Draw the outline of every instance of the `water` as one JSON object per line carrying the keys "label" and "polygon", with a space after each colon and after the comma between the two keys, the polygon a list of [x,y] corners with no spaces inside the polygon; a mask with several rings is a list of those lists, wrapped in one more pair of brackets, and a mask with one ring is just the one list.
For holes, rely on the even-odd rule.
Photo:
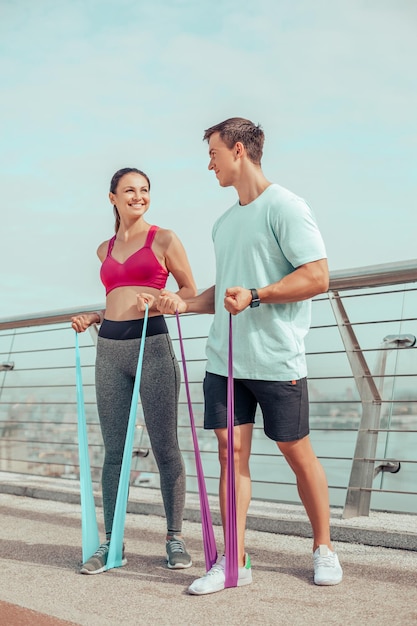
{"label": "water", "polygon": [[[371,509],[417,513],[417,496],[399,492],[415,492],[417,485],[417,432],[405,431],[379,434],[376,457],[401,461],[400,471],[396,474],[380,473],[374,479],[373,488],[379,491],[371,495]],[[276,445],[266,437],[258,427],[254,432],[250,467],[252,479],[253,498],[272,501],[299,502],[299,498],[294,481],[294,475],[285,460],[277,451]],[[313,428],[310,435],[314,449],[325,470],[329,486],[330,506],[344,506],[358,430],[350,431],[337,429],[327,430],[317,430]],[[207,437],[208,433],[204,437],[204,444],[201,448],[203,465],[209,493],[217,494],[219,467],[217,456],[215,435],[211,434],[212,441]],[[187,474],[195,475],[195,466],[193,453],[186,453]],[[187,487],[193,491],[197,489],[196,480],[189,479]],[[375,466],[382,462],[377,460]]]}

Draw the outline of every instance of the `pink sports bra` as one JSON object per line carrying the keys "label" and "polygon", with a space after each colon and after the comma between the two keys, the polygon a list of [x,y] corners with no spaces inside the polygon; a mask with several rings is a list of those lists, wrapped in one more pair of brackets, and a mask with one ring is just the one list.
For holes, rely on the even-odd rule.
{"label": "pink sports bra", "polygon": [[156,233],[159,227],[156,226],[150,226],[144,246],[135,252],[122,263],[113,258],[111,254],[116,237],[116,235],[110,239],[108,247],[107,255],[101,266],[100,272],[100,276],[106,291],[106,295],[116,288],[126,286],[137,286],[152,287],[158,289],[162,289],[165,287],[169,273],[160,263],[151,248]]}

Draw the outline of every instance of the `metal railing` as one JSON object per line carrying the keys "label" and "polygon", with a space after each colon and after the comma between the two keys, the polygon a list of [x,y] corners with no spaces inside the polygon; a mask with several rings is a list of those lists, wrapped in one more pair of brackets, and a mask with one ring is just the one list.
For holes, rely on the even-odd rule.
{"label": "metal railing", "polygon": [[[417,513],[416,471],[417,467],[417,349],[415,342],[417,331],[417,260],[332,273],[329,292],[313,300],[311,329],[306,341],[309,379],[311,440],[328,476],[331,506],[344,506],[343,517],[369,515],[369,509]],[[74,334],[69,322],[72,315],[102,308],[102,304],[75,309],[0,320],[0,471],[79,479],[75,380]],[[194,412],[208,492],[217,493],[219,472],[215,439],[212,432],[203,430],[202,380],[205,368],[205,343],[211,320],[209,315],[184,315],[181,322]],[[253,439],[251,466],[254,498],[288,502],[299,502],[294,476],[274,444],[263,435],[261,415],[257,415]],[[103,450],[95,401],[94,372],[96,326],[80,336],[86,408],[93,480],[100,480]],[[159,478],[152,452],[145,456],[150,446],[139,406],[131,480],[146,487],[158,487]],[[182,387],[180,396],[179,437],[187,472],[188,491],[198,491],[185,391]],[[179,351],[175,319],[169,317],[167,321],[178,357]]]}

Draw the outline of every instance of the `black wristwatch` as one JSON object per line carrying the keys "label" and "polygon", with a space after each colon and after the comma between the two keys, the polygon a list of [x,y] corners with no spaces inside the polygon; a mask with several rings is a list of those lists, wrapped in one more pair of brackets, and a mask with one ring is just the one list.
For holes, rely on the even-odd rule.
{"label": "black wristwatch", "polygon": [[255,288],[251,288],[250,291],[251,291],[252,299],[250,304],[250,308],[254,308],[259,306],[260,304],[260,299],[257,291]]}

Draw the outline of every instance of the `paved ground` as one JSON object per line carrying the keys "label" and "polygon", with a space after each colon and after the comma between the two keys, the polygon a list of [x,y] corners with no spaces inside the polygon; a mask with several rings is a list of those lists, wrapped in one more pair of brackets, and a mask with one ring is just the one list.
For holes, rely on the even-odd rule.
{"label": "paved ground", "polygon": [[[186,520],[184,527],[188,547],[193,556],[194,566],[188,570],[172,571],[166,568],[164,553],[165,520],[151,509],[158,507],[158,492],[148,495],[149,500],[142,513],[129,513],[126,519],[126,544],[127,566],[95,576],[84,576],[77,573],[81,558],[80,505],[71,501],[70,491],[56,489],[67,501],[9,494],[13,476],[7,482],[2,474],[0,492],[0,626],[64,626],[65,622],[82,626],[149,625],[155,626],[223,624],[227,626],[286,625],[290,626],[380,624],[404,626],[417,624],[417,551],[352,543],[348,530],[356,520],[344,528],[347,542],[334,541],[346,576],[340,586],[324,588],[314,586],[312,579],[311,539],[250,529],[247,534],[247,547],[252,559],[254,581],[252,585],[201,597],[189,596],[185,590],[192,580],[205,572],[200,523]],[[416,516],[386,516],[387,537],[398,534],[404,537],[417,535]],[[297,518],[295,509],[285,513],[287,526],[293,514],[295,530],[305,522]],[[258,503],[262,507],[261,524],[273,516],[268,504]],[[221,548],[220,528],[216,527],[216,537]],[[190,496],[187,511],[193,509],[195,503]],[[367,522],[370,534],[377,521]],[[38,489],[47,490],[44,483]],[[16,479],[15,491],[19,491]]]}
{"label": "paved ground", "polygon": [[79,626],[66,620],[62,620],[42,613],[21,607],[17,605],[2,601],[0,601],[0,624],[10,626]]}

